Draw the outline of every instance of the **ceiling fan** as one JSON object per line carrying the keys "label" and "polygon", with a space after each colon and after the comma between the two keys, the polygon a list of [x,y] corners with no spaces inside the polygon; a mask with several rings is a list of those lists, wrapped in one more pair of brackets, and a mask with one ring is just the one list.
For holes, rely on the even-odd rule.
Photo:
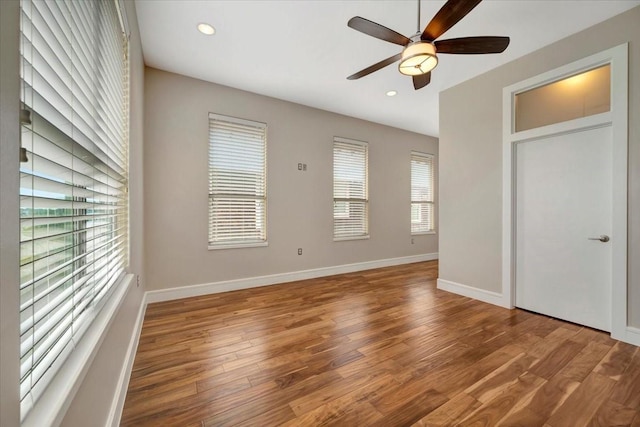
{"label": "ceiling fan", "polygon": [[501,53],[506,49],[510,41],[509,37],[491,36],[467,37],[442,40],[436,40],[477,6],[483,0],[448,0],[428,24],[420,33],[420,0],[418,0],[418,28],[416,33],[410,38],[377,23],[358,16],[351,18],[348,22],[348,26],[356,30],[376,38],[405,47],[403,51],[368,67],[346,78],[352,80],[358,79],[383,68],[399,60],[399,71],[403,74],[412,76],[415,91],[429,84],[431,77],[431,72],[438,62],[437,54],[480,54]]}

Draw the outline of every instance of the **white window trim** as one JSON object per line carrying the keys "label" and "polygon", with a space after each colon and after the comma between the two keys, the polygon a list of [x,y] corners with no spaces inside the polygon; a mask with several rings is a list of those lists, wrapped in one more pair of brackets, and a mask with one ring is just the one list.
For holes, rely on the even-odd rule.
{"label": "white window trim", "polygon": [[261,242],[251,242],[232,244],[209,245],[207,250],[213,250],[234,249],[248,248],[257,247],[265,247],[269,246],[267,241]]}
{"label": "white window trim", "polygon": [[[432,170],[432,178],[431,182],[433,199],[432,201],[422,203],[430,203],[433,207],[433,215],[432,220],[433,224],[433,228],[432,230],[416,232],[410,231],[411,235],[411,236],[428,235],[433,235],[437,234],[435,222],[435,211],[436,207],[435,196],[435,156],[434,154],[415,151],[411,151],[410,156],[410,160],[415,156],[418,157],[428,158],[431,160]],[[410,200],[410,209],[414,202]],[[411,172],[411,160],[410,161],[410,174]],[[411,189],[410,191],[410,197],[411,199]],[[410,224],[410,229],[411,231],[411,222]]]}
{"label": "white window trim", "polygon": [[364,147],[368,147],[369,143],[365,141],[363,141],[352,139],[336,136],[333,137],[334,142],[338,142],[356,145],[359,145]]}
{"label": "white window trim", "polygon": [[[208,250],[218,250],[235,249],[259,247],[268,247],[268,207],[267,162],[267,131],[268,127],[266,123],[257,121],[219,114],[210,112],[208,115],[209,124],[212,119],[241,125],[249,127],[259,128],[264,130],[264,179],[265,183],[264,196],[264,240],[244,241],[221,243],[214,243],[208,242]],[[212,143],[208,141],[209,151]],[[210,211],[208,211],[208,217],[210,221]],[[209,193],[209,198],[212,196]]]}
{"label": "white window trim", "polygon": [[368,233],[367,235],[347,237],[334,237],[333,240],[335,242],[345,241],[358,240],[368,240],[370,239],[370,235]]}
{"label": "white window trim", "polygon": [[[365,201],[367,206],[367,214],[365,219],[367,232],[366,234],[340,237],[335,237],[335,217],[332,210],[333,234],[333,241],[336,242],[356,240],[367,240],[370,238],[369,219],[369,167],[368,162],[369,154],[368,150],[369,146],[368,142],[334,136],[333,143],[337,142],[361,146],[366,148],[365,173],[365,183],[366,197]],[[333,194],[332,203],[335,203],[336,199]],[[335,175],[332,171],[332,179],[335,179]],[[332,152],[333,154],[334,144],[332,144]],[[335,169],[335,163],[331,166]]]}
{"label": "white window trim", "polygon": [[412,236],[427,235],[434,235],[438,233],[434,230],[433,231],[417,232],[412,232],[411,234]]}
{"label": "white window trim", "polygon": [[267,130],[267,124],[263,122],[245,119],[232,116],[229,116],[210,112],[208,116],[211,119],[230,122],[238,124],[245,126],[261,128]]}

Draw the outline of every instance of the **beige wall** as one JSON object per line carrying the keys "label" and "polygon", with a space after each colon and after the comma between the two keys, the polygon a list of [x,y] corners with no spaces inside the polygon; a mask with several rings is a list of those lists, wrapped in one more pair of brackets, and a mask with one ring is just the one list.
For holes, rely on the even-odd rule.
{"label": "beige wall", "polygon": [[[437,235],[416,236],[412,246],[410,231],[410,151],[416,150],[437,155],[437,140],[433,138],[170,73],[147,67],[145,75],[145,241],[149,291],[353,263],[437,252]],[[268,203],[268,247],[219,250],[207,250],[208,198],[208,112],[244,118],[268,123],[267,159]],[[370,240],[332,242],[332,144],[334,135],[369,142]],[[308,164],[307,173],[296,170],[299,161]],[[297,247],[303,247],[303,256],[297,256]]]}
{"label": "beige wall", "polygon": [[19,225],[19,165],[18,161],[19,129],[19,1],[0,1],[0,184],[0,375],[0,426],[19,426],[19,316],[18,312],[19,302]]}
{"label": "beige wall", "polygon": [[640,119],[640,14],[640,6],[627,12],[443,92],[440,96],[440,194],[440,278],[495,292],[501,292],[502,166],[502,89],[512,84],[629,41],[629,253],[629,295],[630,325],[640,327],[640,258]]}
{"label": "beige wall", "polygon": [[[18,208],[19,164],[17,160],[19,139],[19,16],[18,1],[2,0],[0,5],[0,112],[0,226],[0,423],[2,427],[19,426],[18,382],[19,370],[18,352],[19,346],[18,332],[19,282]],[[130,291],[122,305],[107,335],[62,423],[67,426],[104,426],[116,391],[116,383],[125,360],[125,355],[142,299],[143,285]],[[143,64],[134,6],[133,2],[126,2],[132,27],[131,56],[131,81],[132,89],[130,175],[131,231],[131,261],[130,272],[139,273],[143,271],[143,246],[142,148]]]}

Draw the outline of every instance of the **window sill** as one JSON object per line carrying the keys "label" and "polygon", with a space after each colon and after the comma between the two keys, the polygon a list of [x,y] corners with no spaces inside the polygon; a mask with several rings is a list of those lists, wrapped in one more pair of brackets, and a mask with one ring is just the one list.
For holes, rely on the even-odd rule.
{"label": "window sill", "polygon": [[361,236],[353,236],[336,238],[334,237],[333,241],[336,242],[342,241],[359,240],[366,240],[370,239],[370,236],[368,235],[365,235]]}
{"label": "window sill", "polygon": [[427,231],[425,232],[421,232],[411,233],[412,236],[425,235],[434,235],[438,233],[435,231]]}
{"label": "window sill", "polygon": [[125,274],[119,283],[114,284],[114,292],[107,299],[94,320],[75,345],[73,350],[40,397],[22,421],[21,426],[25,427],[49,425],[59,425],[62,421],[66,412],[91,365],[119,309],[134,281],[134,274]]}
{"label": "window sill", "polygon": [[210,245],[208,246],[208,250],[234,249],[248,248],[259,247],[267,247],[269,242],[249,242],[247,243],[232,243],[228,244]]}

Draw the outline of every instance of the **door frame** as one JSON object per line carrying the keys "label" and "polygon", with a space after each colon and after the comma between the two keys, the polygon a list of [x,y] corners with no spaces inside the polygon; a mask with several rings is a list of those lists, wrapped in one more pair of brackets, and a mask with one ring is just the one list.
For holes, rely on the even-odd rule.
{"label": "door frame", "polygon": [[[503,89],[503,172],[502,176],[503,192],[502,265],[502,306],[515,308],[516,224],[515,147],[518,143],[553,135],[557,135],[609,125],[612,127],[612,156],[613,160],[612,181],[612,263],[611,334],[613,338],[640,345],[639,336],[627,328],[627,242],[628,122],[628,42],[620,45],[514,84]],[[611,108],[608,112],[519,132],[515,132],[515,95],[606,64],[611,65]]]}

